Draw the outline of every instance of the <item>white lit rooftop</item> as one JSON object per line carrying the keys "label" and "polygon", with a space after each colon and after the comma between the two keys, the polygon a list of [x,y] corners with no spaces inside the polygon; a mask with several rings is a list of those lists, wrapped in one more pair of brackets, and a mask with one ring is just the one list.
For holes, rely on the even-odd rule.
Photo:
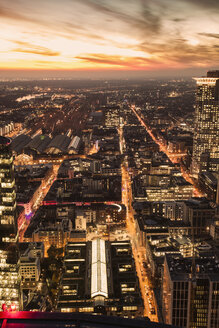
{"label": "white lit rooftop", "polygon": [[95,239],[97,240],[92,241],[92,252],[91,273],[91,297],[100,296],[108,297],[107,275],[106,266],[106,254],[105,241],[100,239]]}

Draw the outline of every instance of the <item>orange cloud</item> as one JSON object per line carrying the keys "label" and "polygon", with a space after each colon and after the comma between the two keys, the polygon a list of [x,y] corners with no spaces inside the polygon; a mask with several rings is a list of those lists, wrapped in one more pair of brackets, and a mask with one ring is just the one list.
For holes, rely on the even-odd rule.
{"label": "orange cloud", "polygon": [[117,55],[111,56],[110,56],[103,54],[84,54],[86,55],[81,55],[74,58],[76,58],[82,60],[86,62],[98,64],[102,64],[112,66],[129,67],[133,67],[139,68],[146,67],[153,64],[157,64],[158,62],[157,61],[142,57],[126,57]]}
{"label": "orange cloud", "polygon": [[21,41],[12,41],[15,43],[21,46],[24,46],[24,48],[16,48],[11,51],[15,52],[28,53],[41,55],[46,56],[59,56],[61,53],[57,51],[53,51],[45,47],[36,45],[33,45],[29,43]]}
{"label": "orange cloud", "polygon": [[15,52],[28,53],[41,55],[46,56],[59,56],[60,54],[59,52],[55,52],[51,51],[48,49],[43,49],[45,50],[39,49],[38,50],[36,49],[31,50],[29,49],[16,48],[11,51]]}

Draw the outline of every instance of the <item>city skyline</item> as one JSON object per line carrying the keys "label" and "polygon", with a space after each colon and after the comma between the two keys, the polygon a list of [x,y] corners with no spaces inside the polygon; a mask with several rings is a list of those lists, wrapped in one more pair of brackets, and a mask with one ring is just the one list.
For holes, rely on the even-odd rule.
{"label": "city skyline", "polygon": [[218,28],[219,5],[217,1],[195,1],[182,0],[175,2],[170,0],[144,1],[124,1],[103,1],[86,0],[81,2],[76,0],[72,1],[66,0],[62,2],[56,1],[39,1],[15,0],[8,2],[0,0],[1,33],[0,73],[4,77],[50,77],[103,78],[127,78],[167,76],[190,76],[196,74],[203,74],[206,70],[215,68],[219,63],[217,42],[219,37]]}
{"label": "city skyline", "polygon": [[[219,242],[218,133],[218,95],[219,70],[205,72],[206,77],[195,77],[196,85],[193,79],[177,79],[137,80],[79,80],[67,79],[7,80],[1,79],[0,117],[0,252],[1,256],[0,311],[0,318],[10,325],[10,318],[21,319],[29,327],[32,311],[36,312],[36,319],[42,318],[42,311],[51,318],[52,312],[66,313],[62,320],[73,320],[76,315],[80,322],[86,314],[93,320],[92,314],[102,320],[105,315],[119,324],[119,317],[134,319],[141,317],[146,325],[148,321],[151,327],[169,324],[186,328],[191,327],[218,328],[219,324]],[[132,326],[139,326],[136,320]]]}

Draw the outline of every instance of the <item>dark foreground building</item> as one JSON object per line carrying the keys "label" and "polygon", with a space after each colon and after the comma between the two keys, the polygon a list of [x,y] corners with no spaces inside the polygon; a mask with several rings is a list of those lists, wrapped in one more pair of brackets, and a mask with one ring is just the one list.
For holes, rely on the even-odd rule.
{"label": "dark foreground building", "polygon": [[130,319],[118,317],[94,315],[87,314],[73,313],[69,314],[63,313],[22,312],[16,312],[12,313],[8,312],[2,312],[0,315],[0,328],[7,328],[11,327],[16,328],[38,328],[42,327],[51,328],[62,328],[67,327],[74,328],[72,327],[83,328],[135,328],[174,328],[174,326],[158,323],[151,322],[147,319],[144,318],[140,319]]}

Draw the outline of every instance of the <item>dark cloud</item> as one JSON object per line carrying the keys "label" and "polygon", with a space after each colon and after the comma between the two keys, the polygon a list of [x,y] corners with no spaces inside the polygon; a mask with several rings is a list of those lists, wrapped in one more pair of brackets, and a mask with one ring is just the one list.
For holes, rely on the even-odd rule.
{"label": "dark cloud", "polygon": [[172,21],[177,23],[180,22],[184,22],[187,20],[184,18],[176,18],[172,19]]}
{"label": "dark cloud", "polygon": [[15,52],[28,53],[41,55],[46,56],[59,56],[60,54],[60,52],[53,51],[45,47],[39,46],[37,45],[33,45],[27,42],[19,41],[13,41],[12,39],[12,42],[20,46],[22,46],[21,47],[13,49],[12,51]]}
{"label": "dark cloud", "polygon": [[200,7],[203,7],[207,9],[212,9],[210,8],[218,9],[219,11],[219,1],[217,0],[184,0],[184,1],[189,3],[190,4],[194,4]]}
{"label": "dark cloud", "polygon": [[142,3],[141,14],[143,19],[139,20],[136,21],[137,25],[138,23],[140,28],[141,27],[147,31],[147,30],[151,30],[154,32],[159,32],[161,27],[161,20],[162,16],[161,13],[155,13],[145,1],[142,1]]}
{"label": "dark cloud", "polygon": [[219,33],[199,33],[199,35],[211,38],[214,38],[219,39]]}
{"label": "dark cloud", "polygon": [[165,43],[143,43],[139,44],[137,50],[139,50],[149,53],[157,58],[165,64],[166,63],[180,64],[188,66],[195,66],[201,63],[204,65],[214,63],[216,66],[219,62],[218,50],[217,45],[206,46],[208,45],[201,44],[194,46],[189,44],[187,40],[182,38],[177,38]]}
{"label": "dark cloud", "polygon": [[134,28],[140,29],[143,33],[147,32],[156,33],[160,30],[161,24],[161,19],[162,15],[154,12],[153,11],[148,4],[144,1],[141,2],[141,9],[139,14],[137,17],[134,15],[129,14],[122,11],[117,8],[91,0],[84,0],[83,3],[85,3],[93,9],[100,13],[102,13],[111,17],[111,18],[118,19],[133,27]]}

